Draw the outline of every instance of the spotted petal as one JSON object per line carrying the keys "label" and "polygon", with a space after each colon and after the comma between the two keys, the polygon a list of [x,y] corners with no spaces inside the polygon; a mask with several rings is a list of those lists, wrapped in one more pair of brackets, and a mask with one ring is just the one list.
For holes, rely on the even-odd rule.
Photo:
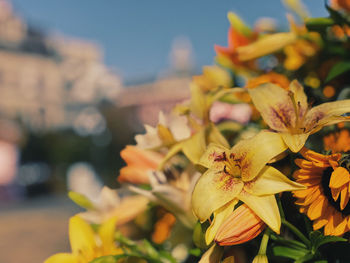
{"label": "spotted petal", "polygon": [[276,200],[274,195],[261,196],[255,196],[248,193],[244,191],[237,197],[242,201],[260,217],[271,229],[277,233],[280,233],[281,219]]}
{"label": "spotted petal", "polygon": [[199,219],[202,223],[203,222],[208,219],[213,212],[235,198],[239,194],[243,187],[243,182],[222,171],[222,172],[215,170],[210,169],[202,175],[199,179],[194,189],[192,196],[192,207],[195,214]]}
{"label": "spotted petal", "polygon": [[234,200],[228,203],[220,208],[214,212],[214,218],[211,224],[208,228],[205,235],[205,239],[207,244],[209,245],[213,240],[217,232],[221,225],[224,221],[232,212],[235,205],[236,205],[238,201],[239,200],[235,199]]}
{"label": "spotted petal", "polygon": [[264,130],[253,137],[247,140],[241,141],[233,147],[231,151],[234,155],[236,160],[240,160],[241,174],[242,180],[246,182],[254,179],[259,173],[264,166],[272,159],[287,149],[287,147],[283,141],[278,133],[271,132]]}
{"label": "spotted petal", "polygon": [[229,156],[230,154],[230,150],[226,148],[225,147],[215,143],[211,143],[207,148],[207,149],[201,157],[199,161],[199,164],[207,168],[215,169],[216,170],[223,170],[223,168],[225,164],[224,163]]}
{"label": "spotted petal", "polygon": [[277,131],[284,132],[288,131],[288,128],[294,126],[296,118],[295,107],[287,91],[283,89],[279,86],[269,83],[263,84],[253,89],[247,89],[255,106],[261,114],[264,120],[269,126],[271,128]]}
{"label": "spotted petal", "polygon": [[350,119],[340,116],[350,112],[350,100],[342,100],[338,101],[324,103],[312,108],[307,114],[305,120],[305,126],[307,130],[316,129],[312,133],[318,130],[324,126],[332,125],[338,122],[344,121]]}
{"label": "spotted petal", "polygon": [[265,166],[262,170],[258,176],[256,180],[249,184],[246,184],[244,188],[245,191],[251,194],[259,196],[266,195],[271,195],[282,192],[287,191],[292,191],[296,190],[305,189],[304,185],[297,183],[290,180],[279,171],[271,166]]}

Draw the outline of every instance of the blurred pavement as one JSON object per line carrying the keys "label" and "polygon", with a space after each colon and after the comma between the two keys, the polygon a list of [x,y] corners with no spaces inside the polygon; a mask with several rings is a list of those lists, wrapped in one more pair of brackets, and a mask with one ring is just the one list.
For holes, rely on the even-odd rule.
{"label": "blurred pavement", "polygon": [[42,197],[11,204],[0,204],[0,263],[17,263],[21,262],[30,263],[41,263],[49,256],[58,252],[66,252],[70,251],[68,232],[68,218],[78,212],[79,208],[71,201],[65,197]]}

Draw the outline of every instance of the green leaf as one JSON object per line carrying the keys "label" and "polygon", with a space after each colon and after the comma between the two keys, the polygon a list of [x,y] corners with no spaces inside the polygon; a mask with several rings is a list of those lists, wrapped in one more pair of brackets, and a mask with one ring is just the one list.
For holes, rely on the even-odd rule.
{"label": "green leaf", "polygon": [[198,248],[194,248],[189,250],[189,254],[193,255],[197,257],[199,257],[201,254],[201,250]]}
{"label": "green leaf", "polygon": [[148,240],[144,239],[141,245],[139,245],[139,250],[144,254],[148,256],[153,259],[159,259],[159,256],[157,251],[151,244]]}
{"label": "green leaf", "polygon": [[276,246],[272,248],[274,256],[277,256],[289,258],[296,260],[305,256],[309,253],[309,251],[305,249],[299,248],[299,249],[287,247],[280,246]]}
{"label": "green leaf", "polygon": [[307,20],[306,18],[305,24],[308,30],[315,31],[323,30],[328,27],[334,25],[334,22],[332,18],[308,18]]}
{"label": "green leaf", "polygon": [[204,232],[202,228],[203,227],[201,223],[199,222],[198,221],[194,228],[193,235],[193,241],[196,246],[201,249],[207,249],[208,246],[207,245],[205,241],[205,236]]}
{"label": "green leaf", "polygon": [[328,243],[339,242],[345,242],[348,240],[343,238],[334,236],[323,236],[323,235],[319,237],[313,245],[315,249],[317,249],[321,246]]}
{"label": "green leaf", "polygon": [[334,65],[328,74],[327,78],[326,78],[325,82],[329,82],[329,81],[346,72],[350,70],[350,61],[341,61]]}
{"label": "green leaf", "polygon": [[121,254],[123,255],[111,256],[103,256],[95,259],[89,262],[92,263],[117,263],[119,259],[121,259],[129,256],[125,254]]}
{"label": "green leaf", "polygon": [[90,209],[95,209],[94,205],[93,204],[87,197],[82,194],[76,192],[70,191],[68,194],[69,198],[78,205],[84,208],[89,210]]}

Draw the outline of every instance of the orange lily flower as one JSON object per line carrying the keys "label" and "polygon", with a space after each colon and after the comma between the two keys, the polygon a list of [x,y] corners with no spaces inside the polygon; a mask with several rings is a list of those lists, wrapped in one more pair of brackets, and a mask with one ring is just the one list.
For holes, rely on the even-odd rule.
{"label": "orange lily flower", "polygon": [[149,184],[148,171],[152,170],[156,170],[163,158],[162,154],[152,151],[144,150],[134,146],[129,145],[120,152],[122,159],[127,163],[127,166],[122,168],[119,175],[118,180],[120,182],[126,182],[138,184]]}

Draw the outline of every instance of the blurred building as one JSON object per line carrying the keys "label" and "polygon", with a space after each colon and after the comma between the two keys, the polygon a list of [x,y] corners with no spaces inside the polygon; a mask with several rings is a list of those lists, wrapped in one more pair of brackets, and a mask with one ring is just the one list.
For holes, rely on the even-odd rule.
{"label": "blurred building", "polygon": [[0,117],[19,121],[27,127],[33,130],[48,130],[74,127],[81,130],[88,128],[103,121],[94,107],[103,100],[115,100],[121,88],[121,82],[119,77],[103,64],[103,56],[99,47],[95,44],[85,41],[64,37],[54,37],[46,34],[28,25],[18,16],[14,12],[8,1],[0,0],[0,91],[1,95],[0,104]]}
{"label": "blurred building", "polygon": [[170,67],[153,80],[145,81],[135,84],[128,85],[127,88],[123,89],[117,98],[117,103],[118,107],[128,109],[136,115],[141,123],[155,125],[158,121],[158,115],[159,111],[169,111],[177,104],[190,98],[190,92],[189,85],[192,78],[194,65],[192,47],[190,41],[186,38],[181,37],[174,39],[169,55]]}

